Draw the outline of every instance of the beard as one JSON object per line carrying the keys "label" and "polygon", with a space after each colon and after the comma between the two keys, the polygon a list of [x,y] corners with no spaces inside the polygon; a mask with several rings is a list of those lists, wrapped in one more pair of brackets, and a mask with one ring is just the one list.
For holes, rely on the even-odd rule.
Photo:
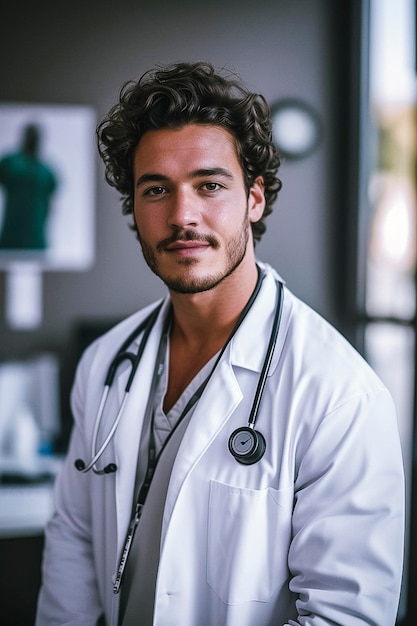
{"label": "beard", "polygon": [[[224,267],[216,272],[201,276],[194,276],[193,267],[198,265],[202,261],[194,258],[176,260],[176,266],[180,265],[184,270],[181,275],[172,277],[168,273],[161,271],[156,252],[140,237],[138,230],[138,236],[144,258],[152,272],[162,280],[169,290],[182,294],[193,294],[212,290],[237,269],[245,257],[249,236],[250,225],[247,218],[248,212],[246,211],[244,219],[239,230],[232,238],[227,241],[225,248],[225,262]],[[201,241],[207,242],[215,250],[220,250],[220,243],[214,236],[198,234],[191,230],[178,230],[170,237],[160,242],[155,249],[162,254],[168,245],[180,240]]]}

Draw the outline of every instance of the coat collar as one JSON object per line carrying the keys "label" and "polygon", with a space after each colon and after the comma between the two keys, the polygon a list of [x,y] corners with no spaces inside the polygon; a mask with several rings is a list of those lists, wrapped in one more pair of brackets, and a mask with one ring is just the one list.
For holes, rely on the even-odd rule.
{"label": "coat collar", "polygon": [[[259,264],[264,273],[264,277],[260,291],[241,327],[237,332],[231,343],[230,355],[231,365],[251,370],[256,372],[260,372],[264,364],[268,342],[270,337],[276,306],[276,296],[279,283],[284,282],[269,265]],[[282,315],[279,329],[277,342],[269,372],[273,373],[278,362],[285,334],[283,320],[285,315]]]}
{"label": "coat collar", "polygon": [[[259,372],[263,367],[268,340],[270,336],[276,305],[276,291],[278,287],[277,282],[283,283],[282,279],[269,265],[259,263],[264,275],[260,291],[241,326],[230,343],[230,347],[225,354],[231,365]],[[168,295],[162,303],[161,309],[149,337],[142,359],[143,363],[154,363],[165,319],[169,312],[170,300]],[[278,338],[270,369],[270,374],[275,370],[284,341],[285,335],[285,314],[283,314],[278,334]],[[119,392],[119,398],[123,398],[125,386],[130,372],[130,365],[127,361],[119,367],[116,382]],[[138,368],[142,382],[140,386],[143,390],[149,388],[154,368],[143,367]],[[156,305],[152,305],[131,318],[130,326],[139,325]],[[129,350],[136,354],[140,344],[141,336],[134,339]],[[137,384],[135,375],[133,387]]]}

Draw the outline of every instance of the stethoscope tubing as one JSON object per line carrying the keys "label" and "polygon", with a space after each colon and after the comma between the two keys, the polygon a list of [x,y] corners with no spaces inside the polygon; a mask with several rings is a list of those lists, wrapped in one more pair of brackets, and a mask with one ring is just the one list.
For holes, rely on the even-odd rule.
{"label": "stethoscope tubing", "polygon": [[[100,401],[93,431],[91,446],[91,460],[87,465],[80,459],[76,459],[75,464],[76,468],[82,473],[86,473],[92,470],[99,475],[114,472],[117,468],[115,464],[111,463],[101,470],[95,465],[108,446],[114,435],[117,429],[125,407],[132,382],[146,346],[149,336],[163,303],[162,301],[129,336],[124,342],[110,365],[105,381],[104,388]],[[105,439],[97,451],[97,442],[103,415],[110,389],[115,377],[116,371],[121,362],[128,359],[132,365],[130,374],[125,387],[123,398],[115,419],[111,428]],[[128,346],[143,332],[144,332],[137,354],[127,351]]]}
{"label": "stethoscope tubing", "polygon": [[250,415],[248,421],[248,427],[254,428],[256,422],[263,393],[265,387],[277,340],[282,313],[283,288],[282,283],[277,282],[276,299],[276,313],[271,331],[271,338],[268,347],[267,352],[257,387]]}
{"label": "stethoscope tubing", "polygon": [[[81,459],[75,460],[75,466],[82,474],[92,470],[96,474],[101,475],[115,472],[117,468],[116,463],[110,463],[100,470],[97,466],[97,462],[103,454],[114,436],[122,417],[132,383],[152,329],[163,304],[163,300],[127,338],[120,347],[109,367],[105,380],[103,393],[100,400],[92,436],[91,449],[91,459],[87,464]],[[246,429],[254,429],[276,344],[282,311],[283,287],[280,282],[276,280],[276,299],[275,314],[269,344],[255,394],[253,403]],[[132,366],[128,380],[125,387],[123,399],[111,428],[100,447],[96,449],[102,420],[110,389],[114,381],[117,369],[123,360],[129,360]],[[226,347],[239,328],[260,291],[262,280],[260,275],[254,291],[249,301],[241,315],[231,335],[220,353],[213,369],[214,371]],[[143,335],[136,355],[128,350],[129,346],[143,331]],[[209,381],[210,375],[198,391],[198,399]],[[190,400],[194,403],[194,397]]]}

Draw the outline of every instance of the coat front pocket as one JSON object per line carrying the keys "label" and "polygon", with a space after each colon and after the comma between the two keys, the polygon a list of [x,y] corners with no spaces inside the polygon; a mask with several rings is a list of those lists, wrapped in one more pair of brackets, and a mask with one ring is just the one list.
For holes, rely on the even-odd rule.
{"label": "coat front pocket", "polygon": [[293,502],[293,489],[280,491],[269,488],[262,490],[244,489],[213,481],[210,485],[207,580],[209,584],[226,604],[239,604],[249,601],[268,602],[271,597],[288,579],[288,553],[291,536],[291,522]]}

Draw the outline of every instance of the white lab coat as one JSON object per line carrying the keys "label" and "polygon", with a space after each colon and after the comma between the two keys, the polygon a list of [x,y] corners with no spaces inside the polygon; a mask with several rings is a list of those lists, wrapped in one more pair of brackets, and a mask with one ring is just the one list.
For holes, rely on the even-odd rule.
{"label": "white lab coat", "polygon": [[[266,453],[260,462],[250,466],[238,464],[228,450],[228,438],[234,429],[246,425],[269,338],[275,302],[274,274],[268,267],[262,288],[249,314],[231,342],[201,398],[185,434],[173,468],[165,504],[153,626],[294,626],[355,625],[394,626],[402,568],[403,538],[403,472],[395,412],[387,390],[363,360],[333,328],[285,288],[283,311],[277,344],[256,427],[266,436]],[[166,303],[145,349],[118,431],[98,465],[117,462],[117,473],[104,476],[78,473],[73,466],[75,458],[90,459],[92,432],[107,366],[125,338],[150,310],[150,306],[118,325],[86,351],[77,371],[72,400],[75,425],[67,460],[56,486],[56,512],[48,527],[42,589],[38,609],[37,626],[93,626],[101,612],[105,611],[107,625],[116,626],[117,598],[112,592],[112,582],[131,513],[138,445]],[[110,427],[123,395],[129,367],[120,366],[107,405],[104,430]]]}

